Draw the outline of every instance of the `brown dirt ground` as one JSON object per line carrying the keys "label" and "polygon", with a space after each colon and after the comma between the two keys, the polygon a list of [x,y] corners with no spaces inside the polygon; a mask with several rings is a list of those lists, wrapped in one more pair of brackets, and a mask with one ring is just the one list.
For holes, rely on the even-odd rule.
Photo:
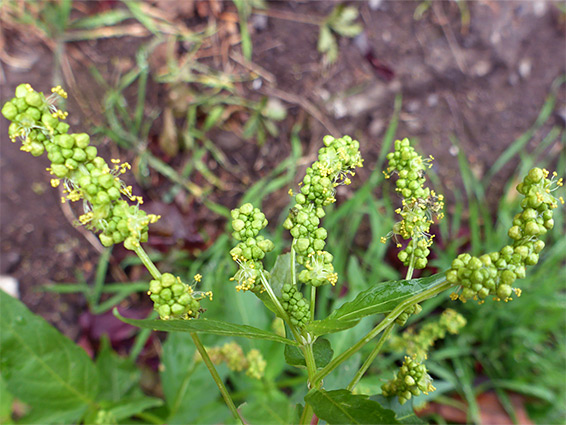
{"label": "brown dirt ground", "polygon": [[[315,153],[323,135],[332,132],[351,135],[360,140],[368,168],[360,174],[362,179],[368,175],[380,149],[380,143],[392,113],[395,96],[401,92],[403,100],[397,136],[417,139],[423,152],[435,155],[437,172],[448,189],[461,190],[461,180],[449,137],[453,135],[458,138],[476,174],[481,177],[505,149],[534,123],[555,79],[566,72],[566,47],[564,18],[552,2],[488,1],[469,2],[471,22],[467,32],[462,32],[459,12],[455,2],[433,2],[433,7],[418,21],[412,17],[418,2],[382,1],[377,10],[372,10],[369,3],[358,3],[369,52],[396,75],[389,81],[383,79],[369,61],[368,51],[361,51],[351,39],[340,39],[340,55],[336,64],[325,70],[316,49],[318,30],[316,26],[292,20],[269,17],[265,28],[253,33],[254,63],[275,76],[275,84],[264,83],[258,92],[279,96],[288,108],[288,118],[280,125],[281,135],[278,140],[269,140],[262,149],[227,132],[218,133],[218,146],[236,159],[241,175],[230,182],[231,192],[210,195],[228,207],[234,207],[248,182],[265,174],[290,151],[288,140],[293,123],[300,119],[305,122],[301,135],[307,155]],[[98,258],[97,250],[85,240],[85,234],[72,226],[72,216],[62,210],[57,191],[50,188],[46,159],[34,160],[8,141],[6,120],[0,118],[0,237],[1,273],[15,276],[20,282],[21,299],[33,310],[49,320],[72,338],[78,338],[77,316],[86,305],[80,296],[60,296],[36,291],[38,287],[49,282],[73,281],[76,267],[91,277]],[[28,60],[30,65],[17,66],[3,55],[0,73],[2,90],[0,100],[9,99],[18,83],[29,82],[38,90],[49,90],[55,77],[53,53],[42,39],[28,34],[13,26],[6,25],[2,31],[5,53]],[[85,49],[98,53],[93,65],[108,73],[108,64],[131,59],[140,40],[131,36],[98,41],[70,43],[69,49]],[[269,2],[271,11],[292,13],[296,16],[325,16],[332,8],[332,2]],[[193,199],[189,203],[195,214],[188,224],[197,228],[204,226],[212,237],[224,228],[217,217],[212,217],[201,204]],[[532,150],[554,124],[564,126],[566,115],[566,93],[563,85],[558,95],[557,112],[533,138],[526,150]],[[71,61],[71,66],[81,88],[91,96],[101,96],[90,83],[86,65]],[[490,188],[491,203],[501,195],[502,185],[513,170],[515,162],[504,169]],[[71,102],[71,123],[75,131],[84,131],[91,117],[81,115]],[[158,105],[164,102],[163,86],[153,85],[151,97]],[[163,181],[158,179],[158,189],[146,190],[146,197],[157,199]],[[306,102],[320,113],[319,119],[311,118],[312,109],[305,112]],[[555,155],[565,146],[557,142],[547,154]],[[249,84],[242,87],[251,97],[259,96]],[[101,138],[100,142],[108,153],[116,150]],[[193,229],[182,236],[190,239],[197,231]],[[158,121],[152,135],[160,133]],[[122,158],[128,159],[129,153],[121,153]],[[281,206],[274,201],[274,210]]]}

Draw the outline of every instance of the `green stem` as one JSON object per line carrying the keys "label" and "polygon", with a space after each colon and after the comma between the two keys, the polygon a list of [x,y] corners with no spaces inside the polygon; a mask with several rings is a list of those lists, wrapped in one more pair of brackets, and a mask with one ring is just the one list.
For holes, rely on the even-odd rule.
{"label": "green stem", "polygon": [[[360,368],[348,386],[347,389],[351,391],[358,383],[365,373],[369,368],[379,352],[385,343],[389,335],[393,329],[395,324],[391,323],[385,330],[383,334],[377,344],[369,355],[366,360]],[[405,280],[411,280],[414,270],[414,266],[415,258],[414,251],[416,244],[414,239],[410,242],[413,246],[413,250],[409,264],[408,269]]]}
{"label": "green stem", "polygon": [[158,425],[164,424],[164,420],[158,416],[154,414],[146,412],[141,412],[136,414],[133,416],[141,419],[147,423]]}
{"label": "green stem", "polygon": [[369,368],[372,363],[383,346],[394,327],[396,323],[391,323],[385,330],[378,342],[366,360],[356,374],[346,389],[352,391]]}
{"label": "green stem", "polygon": [[[213,379],[217,385],[227,405],[235,417],[242,425],[244,422],[236,408],[225,386],[208,355],[205,348],[196,333],[190,333],[196,347],[200,354]],[[135,252],[154,279],[161,279],[161,273],[140,245],[135,248],[134,252]]]}
{"label": "green stem", "polygon": [[291,246],[290,257],[290,264],[291,276],[292,284],[296,287],[297,284],[296,279],[296,269],[295,264],[296,258],[296,254],[294,248],[295,240],[294,238]]}
{"label": "green stem", "polygon": [[415,239],[411,239],[411,244],[413,248],[411,255],[409,266],[408,265],[408,270],[406,276],[406,280],[410,280],[412,277],[414,270],[415,256],[415,252],[416,244]]}
{"label": "green stem", "polygon": [[154,279],[158,280],[162,277],[160,272],[142,247],[139,244],[134,251],[138,256],[146,268]]}
{"label": "green stem", "polygon": [[315,320],[315,316],[316,298],[316,287],[311,285],[310,304],[310,319],[311,321]]}
{"label": "green stem", "polygon": [[385,329],[392,324],[401,313],[410,306],[414,304],[419,303],[440,293],[454,285],[446,281],[432,288],[430,288],[412,297],[407,299],[392,310],[378,325],[355,344],[335,358],[315,375],[315,382],[322,379],[343,362],[353,355]]}
{"label": "green stem", "polygon": [[201,356],[213,379],[217,385],[227,405],[236,419],[242,424],[244,424],[244,421],[237,409],[217,371],[200,339],[196,333],[190,333],[191,336]]}

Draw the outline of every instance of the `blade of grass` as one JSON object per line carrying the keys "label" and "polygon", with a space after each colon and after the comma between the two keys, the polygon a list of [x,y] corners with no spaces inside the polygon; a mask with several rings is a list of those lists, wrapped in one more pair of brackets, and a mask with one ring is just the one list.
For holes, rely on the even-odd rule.
{"label": "blade of grass", "polygon": [[551,86],[551,90],[533,125],[524,133],[515,140],[500,156],[495,162],[483,180],[483,185],[487,187],[487,186],[495,174],[501,170],[512,158],[518,154],[533,137],[536,131],[545,124],[551,115],[555,107],[558,91],[561,85],[566,82],[566,75],[561,75],[555,79]]}

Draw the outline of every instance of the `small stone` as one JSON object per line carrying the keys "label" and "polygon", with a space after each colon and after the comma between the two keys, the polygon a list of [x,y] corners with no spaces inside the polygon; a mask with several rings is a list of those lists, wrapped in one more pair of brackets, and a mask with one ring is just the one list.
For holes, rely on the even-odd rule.
{"label": "small stone", "polygon": [[11,296],[17,299],[20,297],[19,290],[19,283],[14,277],[5,275],[0,275],[0,289],[4,291]]}

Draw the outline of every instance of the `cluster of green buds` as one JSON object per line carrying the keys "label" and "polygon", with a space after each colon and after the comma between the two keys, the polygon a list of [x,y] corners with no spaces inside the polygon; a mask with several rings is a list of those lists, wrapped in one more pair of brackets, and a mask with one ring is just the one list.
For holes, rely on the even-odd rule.
{"label": "cluster of green buds", "polygon": [[498,252],[494,252],[477,257],[467,254],[461,254],[452,262],[452,266],[446,273],[447,282],[461,285],[462,289],[461,294],[453,293],[451,299],[459,299],[464,302],[471,299],[483,301],[487,296],[492,295],[496,300],[511,301],[513,293],[520,297],[521,289],[513,288],[514,280],[524,278],[526,273],[526,266],[534,265],[538,263],[540,253],[546,244],[539,238],[554,226],[553,214],[552,210],[558,206],[558,201],[565,203],[562,198],[556,198],[551,194],[554,190],[563,185],[562,179],[556,180],[556,173],[549,179],[549,171],[534,167],[517,187],[518,192],[524,196],[521,205],[523,211],[515,216],[513,220],[513,225],[508,232],[509,237],[515,241],[510,245],[506,245]]}
{"label": "cluster of green buds", "polygon": [[[328,135],[323,138],[324,147],[318,151],[318,159],[306,170],[306,174],[301,184],[300,192],[295,195],[295,203],[283,225],[291,234],[293,238],[293,248],[296,253],[297,262],[307,268],[306,272],[299,275],[299,280],[304,283],[319,286],[329,283],[335,285],[337,277],[332,264],[332,256],[324,250],[327,236],[327,231],[320,224],[320,220],[325,216],[324,207],[335,202],[336,187],[343,184],[347,185],[351,183],[349,176],[354,176],[354,168],[364,166],[359,149],[359,142],[347,136],[338,139]],[[294,196],[291,189],[290,194]]]}
{"label": "cluster of green buds", "polygon": [[396,318],[395,323],[400,326],[404,326],[409,318],[411,316],[419,313],[422,311],[422,307],[418,304],[414,304],[410,306],[405,310]]}
{"label": "cluster of green buds", "polygon": [[403,404],[414,396],[418,396],[422,393],[427,394],[435,390],[435,388],[432,384],[432,379],[428,373],[425,365],[419,362],[414,358],[406,356],[404,360],[403,364],[397,373],[394,379],[382,385],[382,394],[386,397],[397,396],[400,404]]}
{"label": "cluster of green buds", "polygon": [[[225,363],[231,371],[240,372],[245,370],[246,375],[258,380],[264,376],[266,366],[266,362],[260,351],[256,349],[252,349],[245,355],[241,346],[235,342],[226,342],[223,346],[217,347],[207,347],[207,352],[212,362],[217,365]],[[195,361],[199,362],[203,359],[197,351],[195,354]]]}
{"label": "cluster of green buds", "polygon": [[[148,238],[148,225],[158,220],[159,216],[148,214],[138,207],[143,201],[141,197],[132,195],[132,188],[124,183],[119,176],[125,173],[130,167],[127,163],[120,164],[120,160],[112,160],[112,168],[102,157],[98,156],[96,147],[92,146],[88,134],[82,133],[69,133],[69,125],[63,121],[68,114],[56,108],[56,100],[67,98],[67,93],[59,86],[52,89],[53,94],[47,97],[42,93],[36,91],[28,84],[21,84],[16,88],[15,96],[2,107],[2,115],[12,122],[9,127],[9,136],[12,141],[21,140],[21,150],[29,152],[34,156],[41,156],[45,151],[52,165],[47,169],[54,177],[51,181],[53,188],[63,183],[64,188],[62,202],[83,200],[83,213],[79,218],[79,223],[98,233],[100,240],[104,247],[123,242],[125,247],[133,250]],[[135,205],[130,205],[123,197],[135,202]]]}
{"label": "cluster of green buds", "polygon": [[[194,291],[193,287],[183,282],[179,277],[169,273],[163,273],[159,279],[150,280],[150,284],[148,294],[154,303],[154,308],[158,313],[162,320],[175,319],[188,319],[197,318],[202,311],[199,301],[204,298],[208,298],[212,301],[212,292],[200,292]],[[198,274],[194,276],[194,284],[201,281],[202,276]]]}
{"label": "cluster of green buds", "polygon": [[287,283],[282,286],[281,304],[284,310],[289,314],[291,323],[296,326],[302,327],[306,325],[310,318],[310,311],[308,302],[304,298],[302,293],[292,284]]}
{"label": "cluster of green buds", "polygon": [[257,285],[257,280],[262,273],[267,279],[269,276],[268,272],[264,270],[262,261],[266,254],[274,249],[274,245],[272,241],[258,234],[269,223],[259,208],[254,208],[252,204],[247,203],[231,211],[233,233],[232,234],[235,239],[241,241],[230,252],[233,259],[238,265],[238,272],[230,279],[238,282],[236,288],[238,291],[257,290],[261,290],[262,284]]}
{"label": "cluster of green buds", "polygon": [[[403,196],[402,207],[395,211],[403,219],[395,224],[392,232],[388,236],[400,235],[405,240],[411,240],[407,247],[399,252],[398,257],[403,264],[418,269],[422,269],[426,267],[434,235],[430,235],[430,226],[434,223],[433,216],[439,219],[443,218],[442,210],[444,206],[443,195],[438,195],[427,187],[423,187],[426,181],[425,174],[426,169],[431,167],[433,158],[423,159],[410,144],[407,138],[395,141],[395,150],[387,155],[389,166],[384,173],[386,178],[390,178],[393,173],[397,173],[396,190]],[[384,244],[388,238],[382,236],[381,240]],[[401,243],[397,243],[398,248],[402,247]]]}
{"label": "cluster of green buds", "polygon": [[456,334],[466,325],[466,319],[459,313],[451,309],[446,309],[440,316],[438,320],[426,323],[416,334],[412,328],[410,328],[403,332],[401,336],[397,335],[392,338],[389,343],[391,348],[396,351],[403,351],[420,361],[426,359],[429,349],[434,345],[436,341],[445,338],[447,333]]}

